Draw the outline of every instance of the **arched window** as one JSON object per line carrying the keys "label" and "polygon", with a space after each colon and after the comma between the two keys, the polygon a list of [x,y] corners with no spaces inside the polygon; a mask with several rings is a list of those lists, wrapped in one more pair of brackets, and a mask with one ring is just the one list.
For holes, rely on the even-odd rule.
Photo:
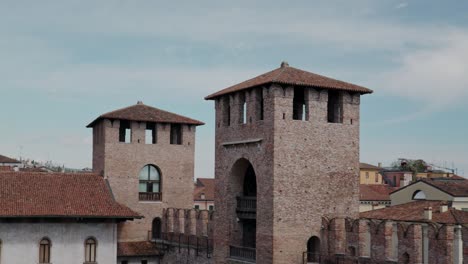
{"label": "arched window", "polygon": [[46,264],[50,263],[51,244],[50,240],[48,238],[44,238],[40,241],[40,245],[39,250],[40,248],[39,255],[39,263],[42,264]]}
{"label": "arched window", "polygon": [[415,192],[414,192],[413,196],[413,200],[426,200],[426,196],[424,192],[420,190],[419,190]]}
{"label": "arched window", "polygon": [[308,263],[319,263],[320,261],[320,240],[317,236],[313,236],[308,240],[307,245],[307,259]]}
{"label": "arched window", "polygon": [[96,261],[97,242],[96,241],[94,238],[87,238],[85,242],[85,263],[95,263]]}
{"label": "arched window", "polygon": [[160,170],[156,166],[150,165],[145,165],[141,170],[139,174],[139,194],[140,192],[139,199],[142,200],[157,201],[161,200],[161,179]]}
{"label": "arched window", "polygon": [[356,251],[355,247],[351,246],[348,247],[349,255],[352,256],[356,256]]}
{"label": "arched window", "polygon": [[161,239],[161,218],[157,217],[153,219],[152,226],[152,238],[155,239]]}

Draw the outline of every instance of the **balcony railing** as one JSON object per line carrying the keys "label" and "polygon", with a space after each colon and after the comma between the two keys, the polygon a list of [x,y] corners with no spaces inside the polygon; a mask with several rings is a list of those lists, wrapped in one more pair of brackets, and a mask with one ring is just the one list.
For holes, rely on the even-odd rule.
{"label": "balcony railing", "polygon": [[254,248],[239,247],[235,246],[230,246],[230,258],[244,261],[256,263],[256,249]]}
{"label": "balcony railing", "polygon": [[140,192],[139,195],[139,200],[142,201],[161,201],[162,199],[162,193],[144,192]]}
{"label": "balcony railing", "polygon": [[257,201],[256,197],[239,196],[238,198],[237,196],[237,209],[238,211],[249,212],[256,212],[256,201]]}

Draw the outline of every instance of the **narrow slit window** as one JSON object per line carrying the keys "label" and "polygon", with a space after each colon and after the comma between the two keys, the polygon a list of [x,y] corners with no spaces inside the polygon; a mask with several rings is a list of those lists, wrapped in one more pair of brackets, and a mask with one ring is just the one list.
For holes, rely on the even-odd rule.
{"label": "narrow slit window", "polygon": [[230,105],[230,101],[229,96],[226,96],[223,100],[223,113],[222,111],[223,119],[223,125],[226,126],[230,126],[231,119],[231,115],[230,110],[231,112]]}
{"label": "narrow slit window", "polygon": [[247,105],[246,101],[245,94],[241,93],[240,95],[239,93],[239,109],[238,107],[239,118],[238,122],[241,124],[246,124],[247,120]]}
{"label": "narrow slit window", "polygon": [[147,126],[145,132],[145,144],[156,144],[157,140],[157,135],[156,124],[154,123],[147,123]]}
{"label": "narrow slit window", "polygon": [[119,141],[125,143],[131,143],[131,139],[132,133],[130,125],[130,122],[126,121],[122,121],[120,122],[119,135]]}
{"label": "narrow slit window", "polygon": [[343,100],[342,96],[339,92],[335,91],[329,91],[328,96],[328,122],[331,123],[342,123],[343,121]]}
{"label": "narrow slit window", "polygon": [[243,106],[242,113],[243,111],[242,119],[242,123],[245,124],[247,123],[247,104],[244,100]]}
{"label": "narrow slit window", "polygon": [[170,144],[182,145],[182,128],[180,124],[171,124],[170,137]]}
{"label": "narrow slit window", "polygon": [[263,120],[264,118],[264,105],[263,92],[262,88],[256,90],[256,104],[257,120]]}
{"label": "narrow slit window", "polygon": [[305,96],[305,92],[304,88],[295,87],[294,89],[293,106],[293,120],[301,120],[305,121],[306,119],[306,111]]}

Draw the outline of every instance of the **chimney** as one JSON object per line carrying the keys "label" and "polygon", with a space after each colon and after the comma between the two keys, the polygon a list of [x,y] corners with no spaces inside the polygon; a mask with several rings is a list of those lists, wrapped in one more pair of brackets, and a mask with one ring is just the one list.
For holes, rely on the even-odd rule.
{"label": "chimney", "polygon": [[200,199],[205,200],[206,197],[204,192],[203,194],[202,192],[201,197],[202,198]]}
{"label": "chimney", "polygon": [[446,204],[444,204],[440,206],[440,211],[441,213],[449,211],[448,210],[448,205]]}
{"label": "chimney", "polygon": [[144,103],[141,101],[137,101],[137,105],[142,105]]}
{"label": "chimney", "polygon": [[284,61],[281,63],[281,68],[289,67],[289,66],[288,62]]}
{"label": "chimney", "polygon": [[424,220],[430,220],[428,221],[432,220],[432,207],[427,207],[425,208],[424,209]]}
{"label": "chimney", "polygon": [[382,163],[380,161],[378,164],[379,169],[380,168],[382,168]]}

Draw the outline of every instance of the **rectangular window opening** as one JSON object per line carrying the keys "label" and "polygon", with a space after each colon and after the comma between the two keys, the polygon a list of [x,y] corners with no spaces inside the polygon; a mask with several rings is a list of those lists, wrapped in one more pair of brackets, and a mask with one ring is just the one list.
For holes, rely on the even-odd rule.
{"label": "rectangular window opening", "polygon": [[214,210],[214,206],[212,205],[209,206],[209,211],[213,211]]}
{"label": "rectangular window opening", "polygon": [[120,122],[119,135],[119,141],[125,143],[131,143],[131,132],[130,122],[128,121],[122,121]]}
{"label": "rectangular window opening", "polygon": [[147,126],[145,132],[145,144],[156,144],[157,140],[157,135],[156,124],[154,123],[147,123]]}
{"label": "rectangular window opening", "polygon": [[224,126],[230,126],[231,119],[231,115],[230,102],[229,95],[223,99],[223,113],[222,111],[223,118],[223,122]]}
{"label": "rectangular window opening", "polygon": [[305,88],[296,87],[294,88],[293,107],[293,120],[301,120],[305,121],[306,119],[306,113],[305,92]]}
{"label": "rectangular window opening", "polygon": [[329,91],[328,94],[328,122],[331,123],[342,123],[343,121],[343,100],[342,95],[340,92],[334,91]]}
{"label": "rectangular window opening", "polygon": [[264,89],[260,88],[255,91],[256,95],[256,104],[257,120],[263,120],[264,118],[264,103],[263,94],[263,90]]}
{"label": "rectangular window opening", "polygon": [[182,128],[181,124],[171,124],[170,137],[170,144],[182,145]]}
{"label": "rectangular window opening", "polygon": [[199,205],[196,205],[195,204],[194,209],[199,210],[200,208],[200,206]]}
{"label": "rectangular window opening", "polygon": [[242,123],[245,124],[247,123],[247,104],[248,103],[244,102],[242,112],[243,112],[242,119]]}
{"label": "rectangular window opening", "polygon": [[239,112],[239,118],[238,122],[241,124],[246,124],[247,120],[247,105],[245,96],[246,95],[241,93],[240,95],[239,93],[239,109],[238,114]]}

